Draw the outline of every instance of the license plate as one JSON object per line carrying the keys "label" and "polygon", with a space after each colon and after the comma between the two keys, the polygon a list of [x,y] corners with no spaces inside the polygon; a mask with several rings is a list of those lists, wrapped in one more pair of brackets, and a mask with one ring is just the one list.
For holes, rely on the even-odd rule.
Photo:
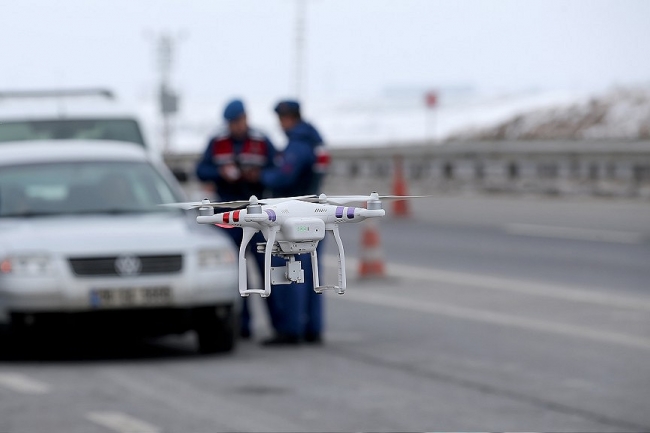
{"label": "license plate", "polygon": [[97,308],[145,307],[167,306],[171,304],[172,298],[172,293],[171,288],[163,286],[154,286],[152,287],[122,288],[100,289],[93,289],[90,293],[90,303],[92,307]]}

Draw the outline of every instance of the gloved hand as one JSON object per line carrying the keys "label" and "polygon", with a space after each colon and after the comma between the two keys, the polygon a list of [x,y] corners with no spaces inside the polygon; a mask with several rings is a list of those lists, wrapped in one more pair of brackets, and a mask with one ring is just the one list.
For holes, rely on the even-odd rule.
{"label": "gloved hand", "polygon": [[240,179],[241,175],[240,171],[236,165],[231,163],[224,165],[219,168],[219,173],[222,178],[231,183],[236,181]]}
{"label": "gloved hand", "polygon": [[241,168],[242,174],[242,178],[246,181],[251,183],[255,183],[259,182],[260,178],[261,171],[258,167],[254,166],[245,166]]}

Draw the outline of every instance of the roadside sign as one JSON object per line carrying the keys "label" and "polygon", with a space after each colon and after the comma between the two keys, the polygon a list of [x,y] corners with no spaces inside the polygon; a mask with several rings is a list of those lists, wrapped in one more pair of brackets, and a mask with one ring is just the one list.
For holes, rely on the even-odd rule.
{"label": "roadside sign", "polygon": [[431,90],[431,91],[426,92],[425,97],[426,106],[429,108],[433,108],[437,105],[438,101],[438,95],[436,91]]}

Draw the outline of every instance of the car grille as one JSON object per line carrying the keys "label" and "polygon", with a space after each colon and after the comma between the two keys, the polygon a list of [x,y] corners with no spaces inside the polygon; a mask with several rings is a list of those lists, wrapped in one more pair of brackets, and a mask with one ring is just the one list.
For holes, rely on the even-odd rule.
{"label": "car grille", "polygon": [[[116,276],[120,275],[117,270],[115,264],[117,257],[73,258],[69,259],[73,272],[79,276]],[[182,255],[153,255],[151,256],[137,256],[141,264],[140,269],[137,275],[163,274],[180,272],[182,268]]]}

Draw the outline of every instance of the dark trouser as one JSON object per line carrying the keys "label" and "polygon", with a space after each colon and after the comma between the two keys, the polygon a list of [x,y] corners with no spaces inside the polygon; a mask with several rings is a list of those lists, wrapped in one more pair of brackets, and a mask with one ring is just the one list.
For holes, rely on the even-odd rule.
{"label": "dark trouser", "polygon": [[[256,266],[263,281],[265,273],[264,272],[264,255],[257,253],[257,243],[262,242],[264,244],[265,240],[261,232],[257,232],[253,237],[247,247],[247,252],[251,252],[254,257]],[[240,320],[240,325],[242,333],[250,333],[252,320],[247,297],[243,297],[242,300],[242,310]],[[243,236],[243,230],[240,228],[232,228],[230,229],[219,229],[225,231],[225,233],[231,237],[238,249],[241,244]],[[276,323],[277,321],[272,302],[266,302],[268,308],[272,326],[277,329]]]}
{"label": "dark trouser", "polygon": [[[324,328],[323,307],[324,295],[315,293],[313,289],[313,277],[310,254],[304,254],[296,257],[301,261],[301,265],[305,275],[305,282],[273,286],[271,296],[267,299],[271,300],[270,307],[274,312],[276,319],[275,328],[278,333],[302,338],[306,335],[320,335]],[[286,263],[283,258],[273,257],[273,266],[282,266]],[[321,241],[317,249],[318,255],[322,259],[323,241]],[[319,272],[323,269],[319,262]]]}

